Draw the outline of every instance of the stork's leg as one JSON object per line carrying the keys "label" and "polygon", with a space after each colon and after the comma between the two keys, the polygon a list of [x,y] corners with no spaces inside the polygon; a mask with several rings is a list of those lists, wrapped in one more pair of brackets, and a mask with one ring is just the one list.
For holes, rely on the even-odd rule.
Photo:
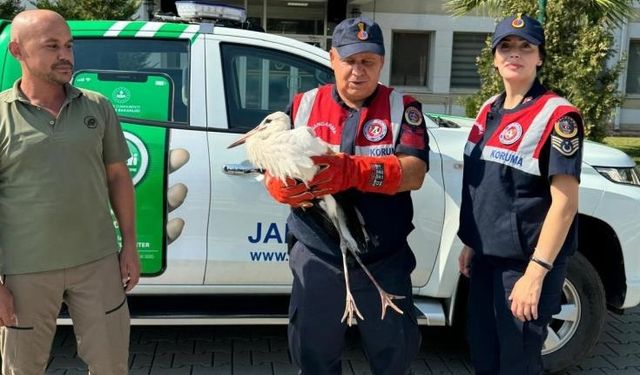
{"label": "stork's leg", "polygon": [[403,311],[391,300],[398,299],[404,299],[406,296],[401,296],[390,294],[383,290],[374,277],[368,269],[364,264],[357,253],[353,250],[349,249],[356,260],[370,279],[379,292],[381,298],[382,308],[381,319],[384,319],[386,312],[386,308],[390,307],[398,313],[403,315]]}
{"label": "stork's leg", "polygon": [[355,300],[350,290],[348,268],[346,260],[347,251],[350,245],[347,241],[352,240],[352,245],[356,243],[354,239],[349,235],[349,239],[345,237],[338,213],[339,207],[333,197],[327,194],[319,204],[321,208],[325,211],[337,230],[339,237],[343,263],[343,271],[345,279],[346,298],[345,309],[341,322],[346,322],[351,327],[356,321],[354,314],[362,320],[364,320],[364,318],[356,306]]}
{"label": "stork's leg", "polygon": [[347,322],[348,326],[352,326],[356,321],[354,313],[362,320],[364,320],[364,318],[359,311],[355,303],[353,296],[350,291],[348,269],[346,261],[346,249],[342,251],[343,267],[344,274],[345,278],[346,294],[346,301],[345,310],[341,320],[341,322]]}
{"label": "stork's leg", "polygon": [[392,301],[395,299],[402,299],[406,297],[398,296],[385,292],[368,269],[364,264],[357,253],[358,251],[357,241],[351,235],[347,227],[345,215],[340,207],[331,195],[325,195],[320,205],[326,212],[336,227],[340,237],[340,246],[343,253],[343,261],[345,264],[345,276],[347,271],[346,262],[346,250],[350,251],[361,267],[370,279],[380,294],[382,308],[381,319],[385,319],[386,309],[390,307],[401,315],[404,312]]}

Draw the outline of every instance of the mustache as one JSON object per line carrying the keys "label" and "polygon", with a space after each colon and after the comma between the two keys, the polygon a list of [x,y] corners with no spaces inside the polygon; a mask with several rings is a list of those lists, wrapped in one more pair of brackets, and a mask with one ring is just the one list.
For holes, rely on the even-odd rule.
{"label": "mustache", "polygon": [[63,60],[52,65],[52,68],[55,69],[61,67],[67,67],[73,69],[73,65],[70,61],[64,60]]}

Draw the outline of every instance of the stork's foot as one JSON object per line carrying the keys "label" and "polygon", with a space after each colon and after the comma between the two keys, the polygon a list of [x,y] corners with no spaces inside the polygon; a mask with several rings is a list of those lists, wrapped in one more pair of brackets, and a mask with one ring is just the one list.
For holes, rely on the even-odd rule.
{"label": "stork's foot", "polygon": [[387,308],[390,307],[398,313],[403,315],[403,311],[392,301],[395,300],[404,299],[406,296],[400,296],[387,293],[383,290],[379,288],[380,298],[381,296],[382,309],[381,320],[384,320]]}
{"label": "stork's foot", "polygon": [[352,326],[356,321],[356,315],[360,320],[364,320],[364,318],[357,308],[355,301],[349,290],[347,290],[346,303],[345,310],[341,320],[342,323],[347,322],[348,326]]}

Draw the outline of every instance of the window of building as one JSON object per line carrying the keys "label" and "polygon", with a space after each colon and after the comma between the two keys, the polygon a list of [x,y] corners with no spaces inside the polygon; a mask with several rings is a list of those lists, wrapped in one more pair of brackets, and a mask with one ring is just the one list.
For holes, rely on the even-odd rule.
{"label": "window of building", "polygon": [[136,73],[131,75],[132,79],[139,79],[141,75],[160,76],[166,77],[172,88],[169,100],[169,113],[167,117],[170,121],[188,122],[189,94],[189,40],[159,40],[146,38],[134,39],[115,38],[111,39],[99,38],[101,39],[76,38],[74,42],[75,68],[76,72],[85,71],[106,71],[103,75],[108,79],[120,79],[126,75],[106,75],[106,72],[115,73],[121,72]]}
{"label": "window of building", "polygon": [[392,45],[391,70],[391,76],[390,83],[394,86],[427,86],[428,69],[429,61],[430,39],[431,34],[428,32],[393,32]]}
{"label": "window of building", "polygon": [[465,33],[459,32],[453,35],[452,59],[451,68],[451,74],[450,87],[453,89],[476,89],[480,87],[480,77],[477,70],[476,60],[485,44],[487,34],[481,33]]}
{"label": "window of building", "polygon": [[225,43],[221,45],[225,93],[227,103],[229,126],[233,128],[252,128],[271,112],[286,110],[294,94],[312,89],[330,82],[334,80],[333,72],[327,67],[294,55],[265,48]]}
{"label": "window of building", "polygon": [[640,38],[635,40],[631,40],[629,45],[628,60],[627,74],[626,91],[627,94],[640,94]]}

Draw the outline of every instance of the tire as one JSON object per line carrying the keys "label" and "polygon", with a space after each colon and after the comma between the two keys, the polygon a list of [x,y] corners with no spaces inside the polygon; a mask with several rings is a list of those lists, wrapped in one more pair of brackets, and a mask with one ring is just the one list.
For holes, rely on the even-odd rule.
{"label": "tire", "polygon": [[579,363],[591,350],[598,340],[606,315],[606,304],[604,288],[597,272],[583,255],[576,253],[571,259],[568,266],[567,275],[563,288],[562,311],[554,317],[549,326],[549,334],[542,351],[545,370],[549,372],[557,372]]}

